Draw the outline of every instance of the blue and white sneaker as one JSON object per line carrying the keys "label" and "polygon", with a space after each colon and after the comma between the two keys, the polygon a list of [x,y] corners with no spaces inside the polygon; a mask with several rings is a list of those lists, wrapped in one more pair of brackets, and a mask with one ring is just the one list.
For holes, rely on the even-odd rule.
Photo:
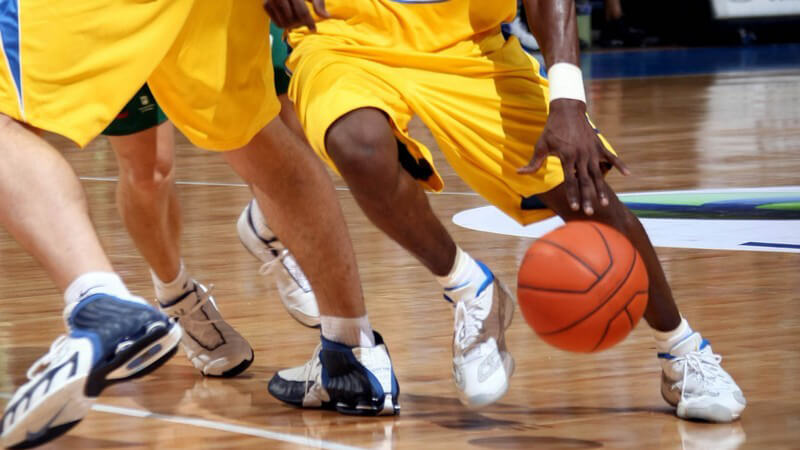
{"label": "blue and white sneaker", "polygon": [[480,261],[476,261],[485,277],[481,284],[467,283],[463,285],[445,289],[444,297],[455,305],[454,330],[452,346],[453,358],[453,374],[461,402],[471,408],[480,408],[497,401],[504,396],[508,389],[515,366],[513,358],[506,345],[505,332],[512,322],[514,310],[513,296],[505,285]]}
{"label": "blue and white sneaker", "polygon": [[710,344],[696,331],[677,344],[668,352],[658,354],[662,368],[662,377],[661,392],[664,399],[671,405],[676,407],[676,413],[680,418],[718,422],[731,422],[737,419],[746,406],[746,400],[741,390],[732,378],[720,365],[722,357],[713,353]]}
{"label": "blue and white sneaker", "polygon": [[345,414],[364,415],[394,415],[399,413],[399,386],[393,371],[390,357],[382,338],[378,333],[374,332],[376,345],[372,347],[350,347],[322,338],[312,357],[305,365],[280,371],[270,380],[268,390],[276,399],[299,407],[331,409]]}
{"label": "blue and white sneaker", "polygon": [[7,405],[0,426],[3,447],[12,448],[28,448],[47,442],[67,432],[87,415],[97,396],[111,384],[143,376],[161,366],[175,354],[182,332],[180,327],[144,301],[125,300],[104,294],[93,294],[66,308],[64,314],[69,332],[54,341],[48,353],[35,362],[28,372],[29,381],[18,389]]}

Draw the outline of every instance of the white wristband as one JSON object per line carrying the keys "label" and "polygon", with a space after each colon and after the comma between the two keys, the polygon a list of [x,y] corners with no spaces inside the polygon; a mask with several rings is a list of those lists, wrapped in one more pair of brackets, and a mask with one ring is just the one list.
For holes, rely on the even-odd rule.
{"label": "white wristband", "polygon": [[550,92],[550,102],[561,98],[572,99],[586,102],[584,87],[580,68],[573,64],[567,63],[557,63],[548,69],[548,76]]}

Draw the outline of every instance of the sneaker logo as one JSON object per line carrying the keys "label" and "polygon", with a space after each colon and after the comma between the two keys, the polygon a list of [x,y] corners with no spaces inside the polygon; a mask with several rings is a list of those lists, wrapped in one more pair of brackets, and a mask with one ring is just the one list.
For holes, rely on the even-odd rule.
{"label": "sneaker logo", "polygon": [[80,292],[78,297],[79,299],[83,299],[88,293],[94,289],[102,287],[102,285],[94,285]]}
{"label": "sneaker logo", "polygon": [[482,383],[484,382],[501,366],[502,362],[500,356],[497,352],[493,352],[485,358],[481,363],[478,368],[478,381]]}

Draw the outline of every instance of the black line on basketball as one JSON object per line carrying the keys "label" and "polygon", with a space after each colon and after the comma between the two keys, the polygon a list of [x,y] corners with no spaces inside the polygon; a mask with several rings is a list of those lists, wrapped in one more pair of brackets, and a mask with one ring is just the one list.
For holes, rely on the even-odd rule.
{"label": "black line on basketball", "polygon": [[543,336],[555,334],[565,331],[575,326],[593,314],[608,303],[621,288],[629,278],[634,268],[638,254],[633,248],[633,259],[626,275],[610,294],[598,305],[591,311],[582,317],[570,324],[558,330],[545,333],[537,333]]}
{"label": "black line on basketball", "polygon": [[610,318],[606,325],[604,332],[601,337],[597,344],[593,347],[592,352],[599,348],[606,336],[612,322],[624,311],[627,315],[631,325],[631,331],[633,328],[633,321],[631,316],[627,309],[630,303],[637,297],[642,294],[646,294],[648,291],[635,291],[631,296],[626,302],[623,306],[614,316]]}

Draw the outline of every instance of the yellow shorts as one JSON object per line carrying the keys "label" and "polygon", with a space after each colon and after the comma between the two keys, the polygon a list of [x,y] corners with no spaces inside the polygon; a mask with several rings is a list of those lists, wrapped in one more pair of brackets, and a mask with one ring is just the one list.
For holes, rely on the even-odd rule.
{"label": "yellow shorts", "polygon": [[[550,156],[541,170],[532,175],[517,175],[517,169],[527,164],[533,155],[534,146],[546,122],[548,111],[548,82],[540,73],[539,63],[523,51],[515,37],[506,41],[499,32],[478,41],[464,41],[449,49],[435,53],[348,45],[330,36],[305,35],[290,56],[289,67],[294,70],[289,92],[312,146],[327,163],[334,166],[325,149],[326,131],[334,121],[353,110],[370,107],[385,111],[397,136],[420,166],[434,167],[429,149],[408,135],[408,125],[413,115],[417,114],[431,132],[447,160],[463,180],[478,193],[520,223],[528,224],[552,215],[534,196],[550,190],[563,182],[563,172],[559,158]],[[443,180],[434,169],[432,174],[421,182],[428,190],[441,191]],[[397,64],[387,63],[392,58]]]}
{"label": "yellow shorts", "polygon": [[1,12],[0,24],[5,62],[0,70],[0,112],[36,127],[62,134],[83,146],[103,130],[144,83],[148,82],[160,105],[180,130],[195,144],[208,149],[223,150],[240,148],[279,113],[280,106],[274,91],[270,54],[268,20],[259,0],[99,0],[59,1],[27,0],[7,2],[12,5]]}

